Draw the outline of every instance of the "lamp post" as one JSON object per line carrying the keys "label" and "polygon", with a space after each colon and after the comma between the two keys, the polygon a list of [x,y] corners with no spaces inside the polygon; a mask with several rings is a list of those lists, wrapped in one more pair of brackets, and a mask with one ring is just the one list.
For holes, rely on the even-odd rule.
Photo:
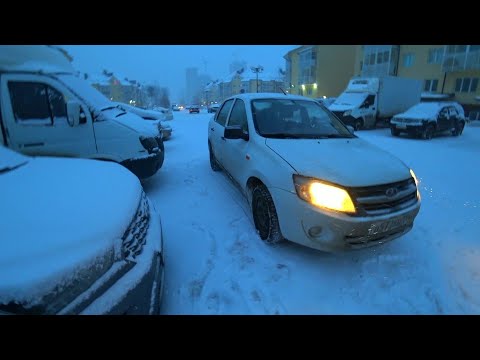
{"label": "lamp post", "polygon": [[253,73],[256,73],[256,91],[258,94],[258,74],[262,72],[263,72],[264,69],[263,66],[257,65],[259,66],[252,66],[251,69]]}

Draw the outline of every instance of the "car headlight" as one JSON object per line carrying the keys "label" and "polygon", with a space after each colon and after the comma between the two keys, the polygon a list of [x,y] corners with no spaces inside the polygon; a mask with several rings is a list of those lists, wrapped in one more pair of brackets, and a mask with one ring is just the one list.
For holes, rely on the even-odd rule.
{"label": "car headlight", "polygon": [[410,168],[410,173],[415,182],[417,189],[417,199],[420,200],[421,198],[421,196],[419,190],[419,181],[416,176],[413,170],[411,169]]}
{"label": "car headlight", "polygon": [[350,116],[352,113],[352,111],[350,110],[346,111],[343,113],[343,116]]}
{"label": "car headlight", "polygon": [[303,200],[308,202],[313,205],[318,207],[352,214],[356,212],[352,199],[346,190],[338,186],[321,181],[317,179],[297,175],[293,175],[293,179],[297,195]]}

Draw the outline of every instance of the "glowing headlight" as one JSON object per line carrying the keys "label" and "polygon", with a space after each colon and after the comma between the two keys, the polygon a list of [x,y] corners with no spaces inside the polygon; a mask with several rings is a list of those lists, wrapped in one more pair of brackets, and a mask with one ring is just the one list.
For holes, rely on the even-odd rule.
{"label": "glowing headlight", "polygon": [[346,190],[340,187],[317,180],[317,179],[294,175],[293,178],[297,194],[300,198],[318,207],[348,213],[355,213],[355,207],[350,196]]}
{"label": "glowing headlight", "polygon": [[343,113],[343,116],[350,116],[352,113],[352,111],[350,110],[346,111]]}

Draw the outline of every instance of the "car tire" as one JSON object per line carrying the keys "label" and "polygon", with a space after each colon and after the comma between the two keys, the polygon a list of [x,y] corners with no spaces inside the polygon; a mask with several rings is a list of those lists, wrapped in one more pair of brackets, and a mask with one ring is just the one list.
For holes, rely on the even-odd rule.
{"label": "car tire", "polygon": [[464,122],[459,122],[455,124],[455,127],[453,131],[452,129],[452,135],[455,136],[460,136],[463,132],[463,131],[465,124]]}
{"label": "car tire", "polygon": [[358,119],[356,119],[354,123],[354,130],[357,131],[361,129],[362,127],[363,129],[364,122],[362,118]]}
{"label": "car tire", "polygon": [[434,132],[435,130],[433,125],[427,125],[423,131],[422,134],[422,139],[426,140],[430,140],[433,138]]}
{"label": "car tire", "polygon": [[213,150],[211,145],[209,142],[208,147],[209,147],[209,151],[210,165],[213,171],[220,171],[221,169],[221,168],[213,152]]}
{"label": "car tire", "polygon": [[390,128],[391,130],[391,135],[393,136],[398,137],[400,133],[396,128],[392,127]]}
{"label": "car tire", "polygon": [[284,240],[280,228],[276,209],[271,195],[266,187],[262,184],[255,186],[252,192],[252,211],[254,223],[261,239],[268,244],[275,244]]}

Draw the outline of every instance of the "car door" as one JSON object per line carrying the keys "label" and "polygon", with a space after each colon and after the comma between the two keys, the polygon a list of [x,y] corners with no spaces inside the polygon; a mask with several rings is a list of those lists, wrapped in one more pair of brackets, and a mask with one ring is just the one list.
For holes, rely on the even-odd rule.
{"label": "car door", "polygon": [[443,107],[440,111],[438,116],[437,125],[437,130],[442,131],[449,129],[450,129],[450,119],[449,108],[447,107]]}
{"label": "car door", "polygon": [[[225,139],[223,166],[227,171],[243,188],[244,184],[244,179],[246,172],[246,168],[249,164],[250,157],[248,151],[250,142],[243,139]],[[247,117],[247,112],[245,102],[240,99],[236,99],[227,122],[227,127],[232,126],[240,126],[247,135],[249,131]]]}
{"label": "car door", "polygon": [[450,118],[449,125],[449,129],[454,129],[456,126],[457,121],[461,118],[460,117],[455,107],[451,106],[450,108],[449,106],[449,112]]}
{"label": "car door", "polygon": [[223,166],[223,159],[225,142],[224,133],[225,126],[231,109],[234,101],[234,99],[230,99],[225,102],[222,106],[220,110],[215,115],[213,120],[209,124],[209,137],[212,147],[214,153],[217,161]]}
{"label": "car door", "polygon": [[66,104],[69,99],[75,99],[71,93],[53,79],[41,76],[25,74],[11,74],[2,76],[1,89],[2,95],[2,116],[8,132],[9,146],[15,150],[30,155],[41,155],[79,157],[92,157],[97,153],[91,116],[85,108],[81,110],[79,126],[74,126],[69,121]]}

